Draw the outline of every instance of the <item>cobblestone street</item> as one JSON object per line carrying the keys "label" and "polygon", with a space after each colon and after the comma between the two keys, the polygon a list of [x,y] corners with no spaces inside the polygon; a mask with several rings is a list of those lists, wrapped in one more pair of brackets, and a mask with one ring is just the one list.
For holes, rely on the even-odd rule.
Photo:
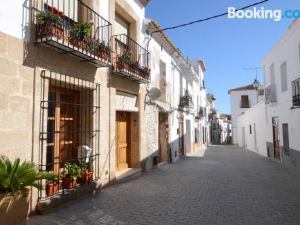
{"label": "cobblestone street", "polygon": [[204,157],[194,156],[187,157],[176,162],[154,170],[146,174],[117,184],[104,189],[97,195],[79,200],[58,209],[47,215],[33,217],[27,222],[31,225],[76,225],[125,224],[134,225],[163,224],[161,225],[174,224],[229,225],[300,225],[300,173],[292,169],[248,151],[232,146],[212,146],[206,152]]}

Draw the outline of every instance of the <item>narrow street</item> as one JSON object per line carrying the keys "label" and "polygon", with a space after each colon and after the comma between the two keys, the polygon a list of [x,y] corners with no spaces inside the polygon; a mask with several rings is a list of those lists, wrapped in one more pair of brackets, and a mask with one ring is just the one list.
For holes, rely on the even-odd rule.
{"label": "narrow street", "polygon": [[300,173],[287,167],[251,152],[232,146],[213,146],[208,149],[203,157],[197,156],[187,157],[176,162],[154,170],[148,174],[127,180],[104,189],[99,194],[66,205],[47,215],[32,217],[29,221],[29,225],[66,225],[133,224],[145,225],[150,224],[178,224],[229,225],[268,225],[292,225],[300,224]]}

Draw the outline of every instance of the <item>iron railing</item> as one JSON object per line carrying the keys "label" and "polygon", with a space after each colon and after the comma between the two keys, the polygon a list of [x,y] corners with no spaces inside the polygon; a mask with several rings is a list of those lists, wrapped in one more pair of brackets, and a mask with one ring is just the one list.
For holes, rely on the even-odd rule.
{"label": "iron railing", "polygon": [[[48,71],[42,71],[41,77],[40,123],[39,148],[40,149],[39,160],[40,171],[52,172],[58,180],[54,182],[41,183],[45,188],[38,193],[39,200],[47,198],[54,195],[65,194],[67,189],[64,183],[66,169],[64,164],[70,163],[74,166],[78,166],[84,162],[86,167],[84,171],[88,174],[88,180],[83,180],[81,174],[73,188],[77,185],[95,180],[100,177],[100,84],[94,83],[73,77]],[[56,186],[56,192],[54,188],[54,183]]]}
{"label": "iron railing", "polygon": [[44,44],[53,47],[62,53],[71,54],[79,58],[84,61],[90,62],[98,66],[109,66],[111,63],[111,48],[110,44],[111,28],[111,23],[102,17],[90,7],[79,0],[32,0],[32,17],[35,28],[35,42],[38,44]]}
{"label": "iron railing", "polygon": [[193,100],[192,96],[186,88],[183,92],[185,94],[180,95],[179,102],[179,108],[192,108],[194,107]]}
{"label": "iron railing", "polygon": [[277,102],[277,94],[276,85],[274,84],[273,84],[269,85],[269,86],[265,88],[265,102],[266,104],[275,103]]}
{"label": "iron railing", "polygon": [[144,48],[135,41],[128,36],[123,34],[113,36],[113,47],[115,55],[113,68],[114,72],[133,80],[143,83],[148,83],[150,80],[150,53]]}
{"label": "iron railing", "polygon": [[292,93],[293,97],[292,95],[293,106],[297,106],[296,107],[300,106],[300,78],[297,79],[293,81],[292,82]]}

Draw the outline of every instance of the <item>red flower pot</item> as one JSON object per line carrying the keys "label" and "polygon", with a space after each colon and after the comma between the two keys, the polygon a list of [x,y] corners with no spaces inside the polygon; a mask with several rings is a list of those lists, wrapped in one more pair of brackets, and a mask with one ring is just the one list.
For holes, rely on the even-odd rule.
{"label": "red flower pot", "polygon": [[87,46],[87,43],[86,42],[82,40],[70,39],[69,41],[72,46],[73,44],[73,46],[81,49],[86,50]]}
{"label": "red flower pot", "polygon": [[51,196],[55,195],[59,193],[59,183],[47,183],[46,186],[46,194],[48,197]]}
{"label": "red flower pot", "polygon": [[79,180],[80,185],[81,184],[85,184],[90,183],[93,179],[93,172],[86,171],[88,172],[81,172],[81,176]]}
{"label": "red flower pot", "polygon": [[62,185],[64,189],[71,189],[75,188],[77,183],[76,181],[77,180],[69,177],[62,177]]}
{"label": "red flower pot", "polygon": [[56,26],[53,24],[46,24],[42,25],[37,25],[37,36],[38,38],[55,37],[59,39],[63,39],[64,37],[64,30],[60,27]]}

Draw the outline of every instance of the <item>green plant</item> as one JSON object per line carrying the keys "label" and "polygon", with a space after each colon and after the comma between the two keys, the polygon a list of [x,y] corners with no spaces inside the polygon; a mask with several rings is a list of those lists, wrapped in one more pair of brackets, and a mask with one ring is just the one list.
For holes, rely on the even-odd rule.
{"label": "green plant", "polygon": [[54,175],[53,173],[49,173],[51,177],[52,178],[48,179],[49,182],[54,183],[59,183],[60,178],[59,175]]}
{"label": "green plant", "polygon": [[83,23],[79,23],[74,25],[71,29],[70,34],[70,38],[75,40],[79,40],[82,41],[87,39],[88,35],[91,31],[91,25],[89,23],[85,22]]}
{"label": "green plant", "polygon": [[37,165],[31,162],[27,162],[25,161],[21,163],[21,160],[18,158],[11,162],[6,156],[0,156],[0,193],[15,195],[17,193],[21,193],[25,198],[28,194],[29,187],[35,187],[38,189],[42,189],[42,188],[38,181],[45,179],[50,180],[54,178],[52,174],[40,172]]}
{"label": "green plant", "polygon": [[63,20],[59,15],[49,12],[39,12],[36,16],[37,24],[40,25],[45,25],[54,24],[58,26],[62,26],[63,24]]}
{"label": "green plant", "polygon": [[80,176],[81,169],[77,164],[73,163],[65,163],[64,165],[64,169],[65,169],[63,173],[63,176],[71,178],[75,180],[76,179]]}
{"label": "green plant", "polygon": [[120,56],[118,56],[118,62],[122,63],[131,64],[133,59],[132,58],[132,53],[127,50],[128,49],[124,49],[124,53]]}
{"label": "green plant", "polygon": [[85,172],[89,169],[88,168],[89,163],[83,161],[79,163],[79,167],[81,172]]}

